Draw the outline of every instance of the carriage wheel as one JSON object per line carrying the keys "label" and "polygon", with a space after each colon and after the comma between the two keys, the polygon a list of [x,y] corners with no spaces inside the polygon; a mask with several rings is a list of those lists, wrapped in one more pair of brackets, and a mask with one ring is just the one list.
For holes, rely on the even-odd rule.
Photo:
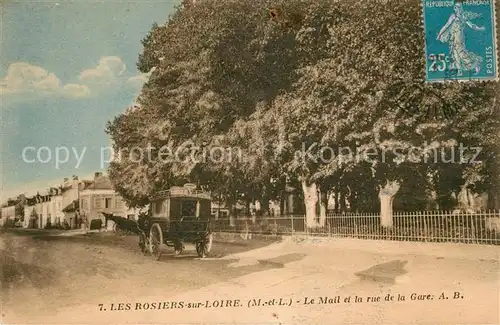
{"label": "carriage wheel", "polygon": [[207,257],[211,250],[213,238],[213,236],[210,232],[205,238],[205,239],[196,243],[196,250],[200,258],[204,258]]}
{"label": "carriage wheel", "polygon": [[114,233],[118,235],[122,235],[122,230],[119,225],[115,223],[113,227]]}
{"label": "carriage wheel", "polygon": [[159,260],[161,256],[162,235],[160,226],[157,224],[153,224],[153,225],[150,232],[150,241],[151,253],[153,257],[157,260]]}
{"label": "carriage wheel", "polygon": [[144,232],[141,232],[139,235],[139,245],[141,252],[145,255],[149,254],[148,253],[147,240],[147,238]]}
{"label": "carriage wheel", "polygon": [[174,254],[176,255],[180,255],[183,251],[184,247],[182,243],[181,242],[177,242],[176,244],[175,242],[174,249]]}

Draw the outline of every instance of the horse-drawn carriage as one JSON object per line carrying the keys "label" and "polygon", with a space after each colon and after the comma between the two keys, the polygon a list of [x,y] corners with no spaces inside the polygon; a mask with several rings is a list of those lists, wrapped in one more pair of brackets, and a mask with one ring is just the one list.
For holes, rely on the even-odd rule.
{"label": "horse-drawn carriage", "polygon": [[211,207],[211,198],[209,193],[197,190],[195,186],[187,183],[184,187],[173,187],[169,190],[160,192],[151,198],[150,211],[147,216],[143,216],[139,219],[138,226],[140,230],[139,239],[139,245],[144,254],[151,254],[158,260],[162,253],[162,244],[174,248],[175,255],[181,254],[184,248],[184,243],[191,243],[195,245],[198,256],[202,258],[206,257],[210,253],[212,242],[212,235],[210,227]]}

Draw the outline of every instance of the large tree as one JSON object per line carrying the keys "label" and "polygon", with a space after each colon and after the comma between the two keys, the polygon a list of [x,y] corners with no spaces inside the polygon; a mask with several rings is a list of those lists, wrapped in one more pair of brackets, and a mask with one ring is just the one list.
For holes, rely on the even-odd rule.
{"label": "large tree", "polygon": [[[481,125],[478,120],[491,96],[485,85],[474,82],[466,83],[451,82],[441,85],[424,83],[425,63],[422,59],[424,48],[424,35],[419,23],[420,3],[415,0],[376,2],[339,2],[321,7],[322,19],[309,22],[306,15],[297,31],[295,53],[316,53],[299,57],[300,64],[294,74],[298,76],[289,90],[281,93],[273,102],[252,116],[251,125],[261,125],[252,142],[262,147],[272,147],[276,143],[284,153],[270,160],[260,149],[253,152],[278,165],[275,169],[300,180],[305,198],[307,222],[310,227],[316,226],[318,212],[320,226],[324,221],[324,208],[319,211],[317,207],[323,193],[343,180],[344,184],[356,179],[353,171],[358,170],[362,176],[372,178],[378,185],[382,225],[392,227],[392,203],[404,180],[419,179],[424,183],[423,192],[432,186],[432,177],[436,162],[426,158],[429,152],[454,148],[463,137],[459,137],[460,132],[464,133]],[[311,44],[326,50],[318,56]],[[457,126],[455,117],[470,121]],[[310,31],[325,31],[321,38]],[[313,43],[312,39],[325,41]],[[259,145],[263,140],[268,142],[264,145]],[[320,7],[308,8],[313,11]]]}
{"label": "large tree", "polygon": [[[324,224],[326,215],[325,196],[331,189],[353,198],[363,191],[348,185],[368,178],[370,187],[378,191],[383,226],[392,226],[392,203],[395,195],[408,178],[426,181],[423,191],[437,183],[431,178],[443,168],[421,163],[425,150],[416,155],[414,147],[450,148],[460,141],[472,142],[479,134],[466,131],[478,127],[484,120],[490,131],[493,124],[480,118],[493,93],[483,84],[449,82],[443,85],[425,84],[424,37],[420,22],[420,1],[414,0],[362,1],[280,1],[272,4],[267,1],[234,0],[224,1],[205,0],[178,10],[165,26],[155,26],[143,41],[144,49],[137,65],[142,72],[153,71],[139,98],[140,109],[117,117],[107,128],[117,147],[144,146],[151,142],[156,147],[183,148],[183,156],[200,157],[206,149],[217,147],[237,147],[242,151],[241,159],[199,162],[191,160],[158,162],[159,152],[153,151],[151,159],[118,162],[111,165],[110,175],[118,190],[131,202],[142,203],[152,191],[188,180],[197,182],[220,193],[231,202],[242,197],[275,197],[288,178],[299,182],[303,191],[308,227]],[[463,120],[446,119],[443,113],[453,112]],[[485,175],[485,167],[475,173]]]}

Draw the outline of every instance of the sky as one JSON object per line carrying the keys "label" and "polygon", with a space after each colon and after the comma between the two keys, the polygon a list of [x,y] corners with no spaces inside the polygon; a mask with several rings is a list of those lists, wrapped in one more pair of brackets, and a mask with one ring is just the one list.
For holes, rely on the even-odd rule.
{"label": "sky", "polygon": [[141,41],[147,34],[153,23],[164,24],[181,1],[117,1],[105,0],[97,1],[81,0],[69,2],[2,1],[0,5],[1,14],[0,39],[0,202],[22,193],[31,195],[48,187],[60,184],[65,177],[78,176],[86,179],[98,171],[105,171],[109,157],[110,138],[104,133],[106,123],[132,105],[148,75],[140,73],[136,68],[137,57],[142,50]]}

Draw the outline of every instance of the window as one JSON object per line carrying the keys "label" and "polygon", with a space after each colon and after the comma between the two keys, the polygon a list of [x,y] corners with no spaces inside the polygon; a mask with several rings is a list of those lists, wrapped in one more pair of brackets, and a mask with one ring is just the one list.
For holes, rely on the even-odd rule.
{"label": "window", "polygon": [[196,208],[197,202],[192,200],[188,201],[183,201],[182,204],[181,212],[181,216],[188,216],[195,217],[196,215]]}
{"label": "window", "polygon": [[112,199],[110,198],[105,198],[105,207],[106,209],[111,208],[111,203]]}
{"label": "window", "polygon": [[155,202],[154,204],[154,208],[155,214],[161,214],[162,212],[162,202]]}
{"label": "window", "polygon": [[102,198],[100,197],[94,197],[94,205],[96,209],[98,209],[102,208]]}
{"label": "window", "polygon": [[88,210],[88,203],[86,199],[82,199],[82,204],[81,202],[82,208],[82,209],[87,210]]}
{"label": "window", "polygon": [[121,199],[120,197],[115,197],[116,207],[118,209],[122,209],[124,207],[124,203]]}

